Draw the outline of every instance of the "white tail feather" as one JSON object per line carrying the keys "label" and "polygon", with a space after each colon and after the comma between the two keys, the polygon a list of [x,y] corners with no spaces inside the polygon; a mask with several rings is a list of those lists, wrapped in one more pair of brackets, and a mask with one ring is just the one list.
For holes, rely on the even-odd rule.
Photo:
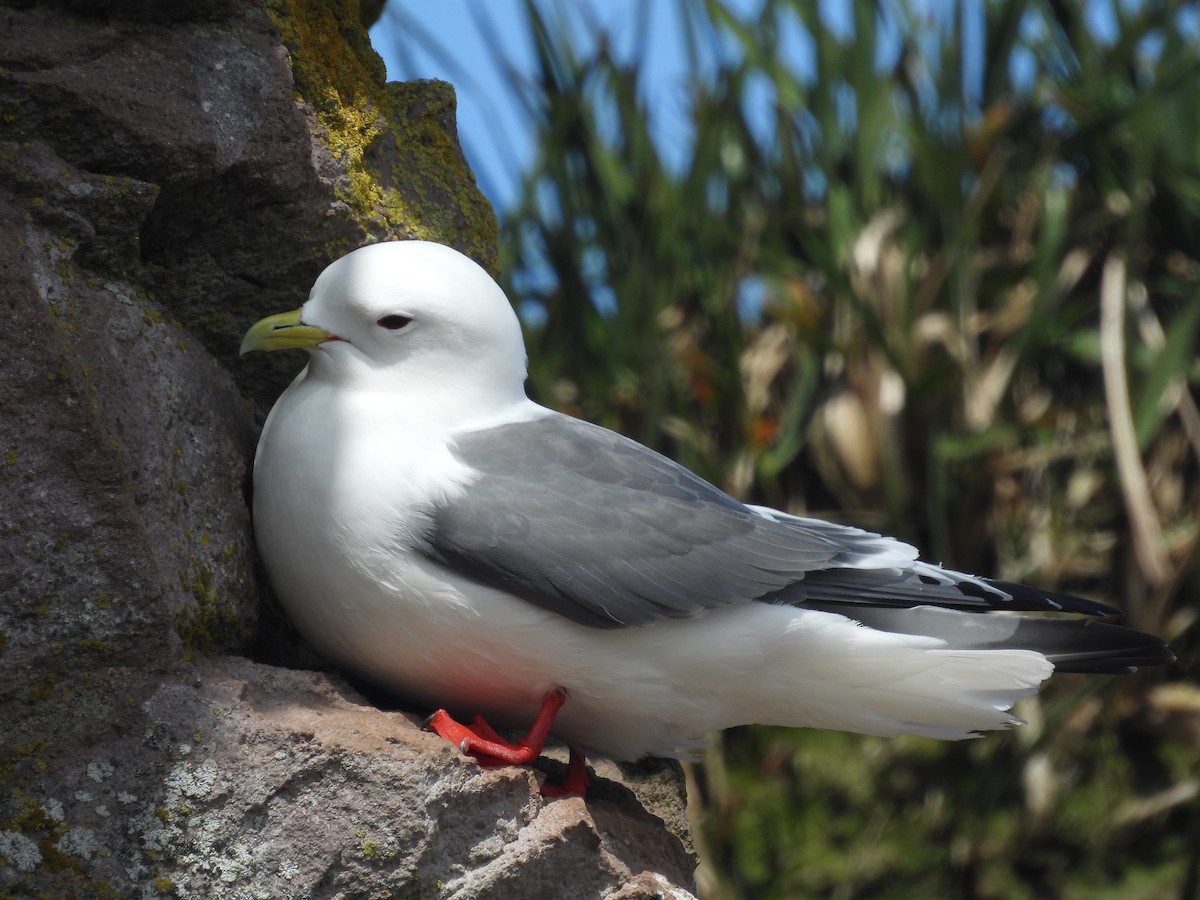
{"label": "white tail feather", "polygon": [[882,736],[909,734],[944,739],[963,739],[1021,722],[1007,712],[1017,701],[1033,693],[1053,671],[1053,665],[1039,652],[1016,649],[959,650],[935,638],[879,632],[859,625],[844,617],[829,613],[800,612],[789,626],[773,673],[771,724],[828,728]]}

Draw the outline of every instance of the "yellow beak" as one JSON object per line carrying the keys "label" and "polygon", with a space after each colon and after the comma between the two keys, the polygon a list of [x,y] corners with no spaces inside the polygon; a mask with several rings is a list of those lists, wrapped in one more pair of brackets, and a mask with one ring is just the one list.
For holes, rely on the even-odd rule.
{"label": "yellow beak", "polygon": [[334,335],[318,327],[305,324],[301,321],[301,309],[291,311],[270,316],[258,321],[247,331],[240,345],[239,356],[255,350],[269,351],[294,348],[311,349],[326,341],[334,339]]}

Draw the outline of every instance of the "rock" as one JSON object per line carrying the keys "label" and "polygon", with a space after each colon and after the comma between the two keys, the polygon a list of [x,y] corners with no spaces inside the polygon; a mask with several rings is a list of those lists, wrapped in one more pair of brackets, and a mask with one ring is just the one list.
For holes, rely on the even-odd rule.
{"label": "rock", "polygon": [[16,828],[1,845],[0,889],[17,894],[140,896],[166,893],[182,897],[347,897],[351,896],[543,898],[562,895],[622,898],[685,897],[693,861],[679,840],[665,840],[662,821],[645,812],[622,786],[600,782],[595,798],[544,801],[530,768],[483,769],[402,713],[383,713],[325,674],[264,666],[229,656],[176,665],[152,678],[139,670],[113,666],[64,678],[52,690],[66,714],[46,716],[44,703],[25,703],[2,727]]}
{"label": "rock", "polygon": [[[390,890],[393,896],[423,896],[440,881],[444,896],[537,896],[534,886],[578,885],[599,896],[638,897],[687,891],[691,864],[686,846],[620,784],[600,781],[594,801],[542,802],[530,770],[484,771],[417,729],[405,715],[377,710],[323,675],[268,666],[321,666],[282,620],[257,570],[246,497],[258,422],[302,362],[283,353],[236,360],[240,334],[260,316],[299,306],[320,269],[350,248],[385,238],[424,237],[451,243],[494,271],[496,223],[463,160],[455,132],[453,90],[435,82],[387,85],[352,2],[78,0],[64,4],[0,3],[0,297],[6,324],[0,370],[0,895],[352,896]],[[668,784],[664,815],[680,834],[678,778],[669,770],[644,784]]]}
{"label": "rock", "polygon": [[70,165],[43,143],[21,144],[0,144],[0,290],[10,324],[0,361],[4,400],[0,517],[0,630],[4,635],[0,697],[77,669],[113,665],[163,665],[183,653],[245,645],[253,632],[257,605],[248,514],[243,497],[246,461],[254,440],[253,421],[232,377],[183,326],[150,298],[145,283],[106,267],[135,264],[137,217],[150,211],[155,189],[148,183],[89,174]]}

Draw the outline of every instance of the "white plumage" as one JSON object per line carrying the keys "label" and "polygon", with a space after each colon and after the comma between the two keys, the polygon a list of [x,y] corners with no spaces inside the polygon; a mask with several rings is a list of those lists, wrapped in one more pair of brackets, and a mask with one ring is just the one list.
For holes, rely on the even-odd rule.
{"label": "white plumage", "polygon": [[995,608],[1105,611],[1099,605],[962,575],[917,562],[915,550],[895,540],[740,504],[645,448],[532,403],[524,394],[525,352],[518,322],[502,292],[484,271],[452,248],[406,241],[362,248],[326,268],[301,311],[265,320],[249,331],[242,350],[305,347],[310,363],[278,400],[264,427],[255,464],[254,517],[259,548],[278,596],[302,633],[336,664],[421,702],[466,715],[482,713],[498,725],[527,725],[548,691],[567,691],[553,732],[573,746],[618,758],[687,753],[714,730],[751,723],[832,728],[877,735],[915,734],[957,740],[1016,722],[1007,710],[1051,674],[1055,660],[1077,670],[1109,671],[1170,658],[1161,641],[1113,626],[1041,622],[962,611]]}

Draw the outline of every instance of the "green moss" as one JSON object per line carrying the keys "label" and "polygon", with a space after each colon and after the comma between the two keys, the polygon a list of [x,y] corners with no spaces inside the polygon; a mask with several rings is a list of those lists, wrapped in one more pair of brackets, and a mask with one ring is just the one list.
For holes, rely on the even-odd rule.
{"label": "green moss", "polygon": [[387,107],[381,103],[384,76],[381,60],[364,43],[366,34],[356,26],[357,4],[346,0],[323,2],[319,0],[269,0],[268,11],[291,53],[291,63],[297,88],[297,100],[310,106],[318,122],[326,131],[326,143],[333,155],[346,164],[352,188],[341,197],[359,213],[370,215],[375,212],[371,202],[378,199],[367,186],[373,180],[364,167],[365,150],[380,137],[386,127]]}
{"label": "green moss", "polygon": [[58,680],[58,673],[50,673],[45,675],[41,683],[30,690],[28,698],[31,703],[36,703],[44,700],[50,697]]}
{"label": "green moss", "polygon": [[31,762],[43,762],[42,755],[46,749],[46,741],[38,740],[32,740],[13,748],[4,757],[0,758],[0,787],[7,792],[15,791],[20,782],[18,775],[21,768]]}
{"label": "green moss", "polygon": [[[47,749],[46,741],[33,740],[13,748],[0,761],[0,791],[13,802],[7,808],[13,811],[6,821],[0,822],[0,830],[19,833],[35,842],[42,859],[41,868],[48,873],[66,873],[74,879],[80,871],[80,864],[58,848],[58,843],[69,829],[67,823],[51,816],[36,797],[26,792],[26,783],[43,778],[47,769],[44,755]],[[92,891],[89,895],[101,896],[102,894]]]}
{"label": "green moss", "polygon": [[250,627],[237,602],[224,600],[215,587],[212,571],[205,566],[194,563],[191,571],[181,571],[179,576],[182,587],[190,593],[196,602],[182,610],[177,620],[176,629],[183,645],[185,660],[193,660],[197,654],[211,651],[219,647],[229,647],[242,645],[250,638]]}
{"label": "green moss", "polygon": [[20,788],[13,788],[13,795],[17,802],[16,812],[4,823],[4,830],[18,832],[36,841],[43,860],[43,865],[50,869],[77,868],[78,864],[65,855],[56,845],[68,829],[65,823],[55,819],[47,813],[37,799],[24,793]]}
{"label": "green moss", "polygon": [[[419,85],[386,85],[385,70],[358,19],[358,3],[351,0],[267,0],[268,11],[289,50],[298,101],[311,109],[331,154],[345,166],[347,179],[334,187],[338,196],[369,229],[376,224],[391,233],[456,244],[494,271],[497,225],[493,211],[478,189],[447,123],[455,103],[452,86],[424,82]],[[400,160],[399,171],[379,171],[370,156],[377,144],[395,151],[387,155]]]}

